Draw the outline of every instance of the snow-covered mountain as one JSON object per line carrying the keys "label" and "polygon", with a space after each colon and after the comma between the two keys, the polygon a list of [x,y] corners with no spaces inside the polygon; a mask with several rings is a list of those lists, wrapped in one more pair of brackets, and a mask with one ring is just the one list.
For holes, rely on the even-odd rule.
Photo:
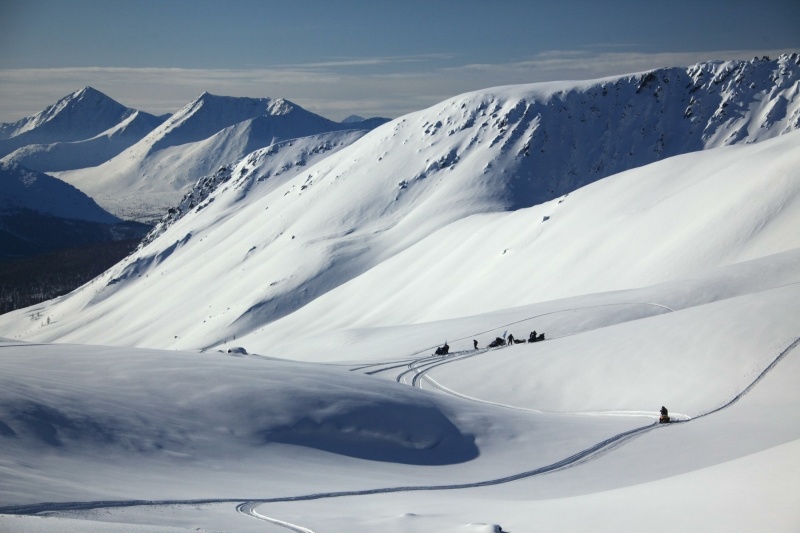
{"label": "snow-covered mountain", "polygon": [[0,163],[0,179],[2,183],[0,190],[0,212],[7,212],[19,209],[32,210],[57,217],[103,223],[118,223],[119,219],[100,208],[93,200],[74,187],[49,175],[29,169],[17,164],[9,163]]}
{"label": "snow-covered mountain", "polygon": [[[691,531],[705,529],[795,531],[800,427],[795,421],[800,371],[800,283],[798,131],[756,145],[725,147],[677,157],[598,182],[544,206],[469,218],[438,232],[382,266],[371,281],[363,277],[268,328],[232,342],[282,359],[233,353],[167,351],[0,340],[0,459],[0,526],[10,531],[131,531],[164,531],[165,526],[260,532],[265,521],[298,531],[368,532],[444,531],[450,533],[560,529]],[[131,304],[104,328],[124,328],[124,321],[167,334],[191,334],[183,315],[199,308],[210,330],[231,315],[219,293],[235,294],[273,278],[217,242],[203,254],[189,248],[210,234],[199,233],[140,266],[140,292],[108,293],[128,282],[87,285],[81,292],[96,297],[86,308],[103,322],[102,299]],[[644,275],[671,281],[635,289],[590,293],[436,321],[423,318],[458,300],[480,308],[482,299],[535,299],[536,284],[558,285],[563,290],[640,283]],[[85,312],[73,297],[70,307],[36,306],[20,316],[32,338],[36,331],[78,325],[68,314]],[[220,259],[231,268],[223,283],[209,278],[190,295],[173,286],[184,278],[210,271]],[[547,341],[486,350],[487,342],[508,332],[524,338],[531,329],[547,333]],[[674,424],[657,425],[658,406],[668,405]],[[236,248],[248,241],[228,228],[221,231]],[[451,356],[432,356],[433,347],[448,340]],[[162,292],[159,300],[141,298],[147,285]],[[237,189],[235,174],[221,185],[232,195]],[[653,513],[667,505],[668,512],[653,529]],[[154,244],[191,218],[191,213],[171,226]],[[189,299],[187,305],[169,306],[171,298]],[[220,197],[199,211],[205,214],[225,198]],[[110,340],[99,327],[92,337]],[[288,356],[327,364],[297,363]]]}
{"label": "snow-covered mountain", "polygon": [[85,244],[139,237],[147,228],[133,223],[126,223],[102,209],[90,198],[74,187],[49,175],[30,170],[14,163],[0,162],[0,258],[28,256]]}
{"label": "snow-covered mountain", "polygon": [[65,97],[37,114],[12,123],[0,124],[0,154],[6,161],[19,163],[38,171],[56,171],[96,165],[117,154],[141,139],[167,117],[158,117],[126,107],[91,87],[86,87]]}
{"label": "snow-covered mountain", "polygon": [[[23,317],[11,330],[23,338],[163,347],[206,348],[251,335],[258,350],[282,345],[300,327],[321,331],[448,319],[580,294],[640,287],[692,275],[698,271],[789,250],[798,245],[793,228],[797,221],[797,132],[748,146],[721,147],[675,157],[623,173],[527,209],[503,211],[551,194],[551,182],[565,188],[570,179],[552,181],[522,172],[527,156],[504,146],[513,133],[489,125],[504,114],[460,131],[443,132],[446,112],[460,113],[466,102],[500,101],[515,109],[520,95],[542,90],[556,99],[550,85],[513,87],[462,96],[379,127],[338,152],[308,164],[291,146],[281,160],[267,157],[273,149],[257,152],[221,174],[229,178],[155,239],[109,273],[47,311],[59,317],[56,327],[33,331]],[[305,153],[319,152],[317,139],[296,145]],[[589,165],[574,181],[591,180],[594,176]],[[769,138],[781,132],[759,127],[755,133]],[[430,129],[437,117],[444,118],[435,135]],[[522,136],[516,142],[538,154]],[[122,316],[147,316],[145,323]],[[678,239],[672,235],[675,226],[683,228]]]}
{"label": "snow-covered mountain", "polygon": [[[795,412],[800,398],[800,132],[798,128],[798,55],[771,61],[714,63],[605,80],[499,88],[464,95],[369,131],[328,132],[272,143],[205,175],[132,256],[67,297],[0,316],[0,396],[0,529],[27,531],[162,531],[166,528],[254,531],[273,526],[297,531],[495,533],[502,531],[796,531],[800,429]],[[546,334],[546,341],[486,348],[495,337],[524,339],[534,330]],[[669,407],[672,424],[656,423],[661,405]],[[446,341],[450,355],[432,355]]]}
{"label": "snow-covered mountain", "polygon": [[55,172],[97,166],[117,155],[140,140],[164,121],[167,117],[156,117],[140,111],[135,111],[120,122],[102,133],[88,139],[70,142],[57,142],[49,144],[30,144],[17,149],[3,158],[3,161],[14,162],[44,172]]}
{"label": "snow-covered mountain", "polygon": [[223,97],[205,93],[172,116],[137,143],[114,158],[96,167],[60,173],[59,177],[83,190],[112,212],[125,218],[158,219],[171,207],[177,205],[183,195],[201,178],[214,172],[221,166],[234,163],[251,152],[277,142],[332,131],[371,129],[383,122],[381,118],[343,124],[334,122],[312,113],[284,99]]}
{"label": "snow-covered mountain", "polygon": [[[365,134],[365,130],[348,130],[341,132],[333,132],[274,143],[262,149],[252,152],[242,164],[236,166],[239,179],[235,181],[236,194],[232,201],[241,201],[255,183],[271,180],[269,186],[273,189],[295,175],[298,170],[319,161],[354,142]],[[199,212],[216,199],[211,197],[223,183],[227,182],[233,177],[235,165],[226,165],[219,168],[214,174],[201,178],[184,196],[178,205],[169,209],[167,213],[144,238],[140,247],[154,240],[178,220],[193,212]],[[249,174],[249,180],[241,180],[245,174]]]}
{"label": "snow-covered mountain", "polygon": [[[793,53],[773,61],[765,59],[702,63],[689,68],[660,69],[646,73],[587,82],[563,82],[499,88],[462,95],[396,123],[394,134],[375,147],[375,152],[400,153],[415,165],[414,173],[407,172],[401,179],[411,182],[451,167],[466,166],[493,179],[498,209],[526,207],[557,197],[597,179],[682,153],[731,144],[757,142],[797,128],[800,123],[800,103],[798,83],[800,57]],[[126,217],[141,217],[144,210],[152,216],[174,205],[196,180],[212,173],[222,165],[231,164],[254,149],[282,140],[343,128],[367,129],[375,123],[332,123],[283,100],[229,98],[204,94],[124,153],[98,167],[62,173],[58,176],[85,191],[111,212]]]}

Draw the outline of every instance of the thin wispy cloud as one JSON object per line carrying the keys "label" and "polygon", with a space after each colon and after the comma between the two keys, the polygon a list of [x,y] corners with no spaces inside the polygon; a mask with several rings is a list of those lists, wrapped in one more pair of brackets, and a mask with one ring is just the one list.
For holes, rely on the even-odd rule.
{"label": "thin wispy cloud", "polygon": [[450,54],[420,54],[422,55],[408,56],[374,57],[368,58],[342,58],[332,59],[327,61],[286,65],[279,65],[275,68],[322,69],[349,67],[371,66],[386,65],[411,64],[427,62],[451,60],[454,56]]}
{"label": "thin wispy cloud", "polygon": [[[11,122],[35,113],[64,96],[87,85],[97,88],[125,105],[157,114],[174,112],[205,91],[220,95],[262,97],[284,97],[312,111],[333,119],[340,119],[351,114],[394,117],[424,108],[460,93],[501,85],[572,79],[591,79],[637,72],[663,67],[683,66],[714,59],[748,58],[768,54],[774,57],[789,50],[748,50],[708,52],[656,53],[651,54],[621,51],[551,50],[520,61],[501,63],[478,63],[454,65],[449,54],[432,54],[409,56],[334,59],[324,62],[246,69],[122,68],[102,68],[8,69],[0,70],[0,122]],[[375,69],[351,67],[369,67],[379,65],[386,68]]]}
{"label": "thin wispy cloud", "polygon": [[[568,51],[550,51],[539,54],[527,60],[500,64],[479,63],[446,68],[447,71],[489,72],[502,75],[511,73],[537,76],[536,81],[551,81],[564,78],[558,77],[568,73],[580,73],[583,79],[589,79],[667,67],[686,66],[701,62],[715,60],[745,59],[766,54],[762,51],[747,50],[708,52],[662,53],[614,52],[596,53],[585,51]],[[774,56],[792,51],[790,50],[773,50],[765,52]]]}

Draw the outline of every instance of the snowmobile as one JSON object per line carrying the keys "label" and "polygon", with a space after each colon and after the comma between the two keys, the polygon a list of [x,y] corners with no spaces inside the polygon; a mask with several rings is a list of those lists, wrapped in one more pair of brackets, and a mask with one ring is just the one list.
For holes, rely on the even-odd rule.
{"label": "snowmobile", "polygon": [[488,345],[491,349],[492,348],[505,345],[505,340],[499,337],[495,337],[497,338]]}
{"label": "snowmobile", "polygon": [[663,405],[660,411],[660,412],[659,424],[660,423],[670,423],[670,418],[668,415],[668,411]]}

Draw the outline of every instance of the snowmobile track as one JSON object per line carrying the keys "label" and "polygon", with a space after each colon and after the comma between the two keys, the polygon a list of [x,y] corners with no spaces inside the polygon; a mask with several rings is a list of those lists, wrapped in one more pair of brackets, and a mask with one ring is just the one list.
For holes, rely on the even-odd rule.
{"label": "snowmobile track", "polygon": [[259,520],[262,520],[299,533],[315,533],[313,530],[263,515],[257,512],[255,508],[261,504],[257,502],[248,501],[238,505],[236,508],[237,512]]}
{"label": "snowmobile track", "polygon": [[[195,505],[225,503],[237,503],[239,512],[252,511],[255,506],[268,503],[306,501],[331,498],[405,492],[451,490],[482,487],[502,484],[558,471],[573,467],[602,456],[643,434],[650,431],[692,421],[716,413],[733,405],[748,393],[791,352],[800,344],[800,336],[785,348],[745,389],[724,405],[685,421],[678,421],[668,424],[654,423],[617,434],[557,462],[534,469],[490,480],[456,484],[404,486],[344,491],[325,492],[301,495],[258,499],[250,498],[205,499],[191,500],[149,500],[66,502],[51,502],[0,507],[0,514],[30,515],[44,512],[97,509],[102,508],[167,505]],[[295,531],[306,532],[311,531],[306,529],[294,529]],[[299,527],[286,523],[283,527]]]}

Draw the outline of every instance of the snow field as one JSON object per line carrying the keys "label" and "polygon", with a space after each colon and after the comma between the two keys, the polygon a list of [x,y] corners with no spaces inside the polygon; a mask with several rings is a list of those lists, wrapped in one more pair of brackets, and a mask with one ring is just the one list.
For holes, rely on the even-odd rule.
{"label": "snow field", "polygon": [[[590,82],[499,88],[461,96],[379,127],[367,134],[324,134],[286,141],[252,153],[232,166],[231,178],[121,264],[66,297],[0,317],[0,512],[41,512],[129,528],[133,524],[207,529],[325,531],[447,531],[682,530],[797,530],[798,405],[800,288],[800,156],[794,64],[788,55],[778,73],[774,62],[718,63]],[[197,168],[206,149],[228,157],[275,133],[267,130],[289,115],[291,104],[270,100],[271,120],[236,124],[210,140],[226,100],[205,94],[115,163],[96,168],[135,190],[144,174],[175,192]],[[81,530],[82,522],[0,516],[0,527]],[[525,339],[532,329],[546,334],[548,341],[486,351],[486,343],[508,332]],[[747,73],[776,82],[770,97],[736,80]],[[665,404],[679,423],[658,426],[654,419]],[[713,91],[684,102],[686,83]],[[429,357],[446,340],[451,356]],[[224,354],[237,345],[256,355]],[[630,136],[613,137],[607,120]]]}

